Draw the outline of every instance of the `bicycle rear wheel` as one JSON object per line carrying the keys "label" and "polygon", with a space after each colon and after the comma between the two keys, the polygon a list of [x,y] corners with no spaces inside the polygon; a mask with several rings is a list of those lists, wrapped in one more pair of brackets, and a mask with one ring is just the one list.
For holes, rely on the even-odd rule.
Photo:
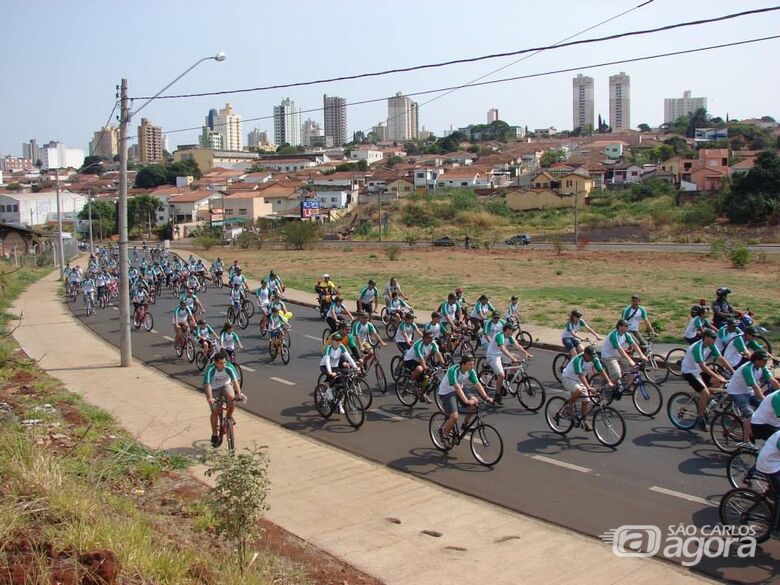
{"label": "bicycle rear wheel", "polygon": [[[313,396],[316,410],[323,418],[327,419],[334,413],[334,404],[328,397],[328,388],[326,384],[318,384],[315,388]],[[331,394],[332,396],[332,389]]]}
{"label": "bicycle rear wheel", "polygon": [[538,412],[544,404],[546,396],[545,389],[541,382],[535,378],[529,376],[519,381],[516,385],[516,394],[519,401],[523,407],[532,412]]}
{"label": "bicycle rear wheel", "polygon": [[201,350],[196,353],[195,364],[199,371],[203,371],[205,368],[208,362],[206,354]]}
{"label": "bicycle rear wheel", "polygon": [[255,311],[255,307],[251,300],[245,298],[242,302],[241,308],[244,310],[248,318],[250,318],[254,315]]}
{"label": "bicycle rear wheel", "polygon": [[395,389],[397,396],[402,404],[408,407],[412,407],[418,402],[418,396],[414,387],[415,383],[411,380],[407,374],[403,374],[396,380]]}
{"label": "bicycle rear wheel", "polygon": [[638,412],[646,416],[652,417],[660,411],[663,405],[663,398],[659,386],[649,380],[642,379],[633,384],[632,400]]}
{"label": "bicycle rear wheel", "polygon": [[283,364],[287,365],[290,361],[290,351],[287,342],[283,341],[280,348],[280,354]]}
{"label": "bicycle rear wheel", "polygon": [[373,403],[373,395],[370,387],[367,381],[363,379],[355,379],[353,390],[360,399],[366,410],[370,409]]}
{"label": "bicycle rear wheel", "polygon": [[560,435],[566,435],[572,428],[574,422],[572,416],[566,413],[566,405],[567,401],[562,397],[556,396],[549,399],[545,408],[545,417],[548,425],[553,432]]}
{"label": "bicycle rear wheel", "polygon": [[236,318],[236,312],[233,306],[232,306],[230,307],[229,307],[226,314],[226,321],[232,325],[235,324]]}
{"label": "bicycle rear wheel", "polygon": [[387,307],[383,307],[380,312],[380,319],[382,323],[386,325],[389,321],[389,317],[387,309]]}
{"label": "bicycle rear wheel", "polygon": [[693,429],[696,423],[697,413],[698,411],[694,392],[679,392],[672,395],[667,402],[667,414],[672,424],[677,428],[683,430],[689,430]]}
{"label": "bicycle rear wheel", "polygon": [[151,313],[147,312],[144,317],[143,324],[144,329],[148,332],[149,332],[153,329],[154,325],[154,321],[153,316]]}
{"label": "bicycle rear wheel", "polygon": [[195,348],[194,343],[191,338],[186,341],[186,345],[185,349],[187,360],[191,363],[195,360]]}
{"label": "bicycle rear wheel", "polygon": [[331,331],[329,327],[322,330],[322,344],[326,344],[328,337],[330,337]]}
{"label": "bicycle rear wheel", "polygon": [[562,374],[563,370],[569,362],[570,358],[568,354],[564,353],[559,353],[554,358],[552,367],[554,376],[556,380],[560,383],[562,383]]}
{"label": "bicycle rear wheel", "polygon": [[472,430],[470,437],[470,449],[475,459],[482,465],[490,467],[496,464],[501,460],[503,453],[503,441],[498,431],[493,426],[486,424],[480,424]]}
{"label": "bicycle rear wheel", "polygon": [[533,342],[532,336],[529,332],[525,331],[520,331],[516,337],[517,340],[522,347],[527,350],[532,346]]}
{"label": "bicycle rear wheel", "polygon": [[372,373],[374,377],[374,386],[381,394],[385,394],[387,391],[387,379],[382,366],[377,360],[372,369]]}
{"label": "bicycle rear wheel", "polygon": [[365,419],[365,406],[358,395],[351,391],[347,391],[344,397],[344,407],[345,415],[350,426],[357,429],[362,425]]}
{"label": "bicycle rear wheel", "polygon": [[740,487],[731,490],[722,497],[719,508],[719,513],[721,521],[724,525],[737,527],[748,526],[751,533],[758,543],[766,541],[769,537],[772,525],[772,509],[765,497],[749,489]]}
{"label": "bicycle rear wheel", "polygon": [[243,389],[243,372],[241,367],[239,363],[235,361],[231,361],[232,364],[236,370],[238,375],[239,382],[239,386]]}
{"label": "bicycle rear wheel", "polygon": [[732,487],[747,487],[759,493],[766,493],[769,488],[767,479],[765,475],[755,469],[757,457],[757,451],[743,449],[739,449],[731,455],[727,463],[727,478]]}
{"label": "bicycle rear wheel", "polygon": [[242,329],[246,329],[249,323],[249,317],[244,309],[238,310],[237,321],[238,326]]}
{"label": "bicycle rear wheel", "polygon": [[386,333],[388,339],[393,339],[397,331],[398,327],[398,323],[392,319],[385,325],[385,329]]}
{"label": "bicycle rear wheel", "polygon": [[718,449],[725,453],[733,453],[739,449],[738,444],[744,441],[744,433],[741,419],[734,413],[729,410],[718,413],[713,417],[710,423],[710,435],[714,443]]}
{"label": "bicycle rear wheel", "polygon": [[674,348],[667,353],[665,360],[668,371],[675,376],[680,377],[682,376],[681,365],[686,353],[686,348]]}
{"label": "bicycle rear wheel", "polygon": [[397,381],[402,372],[403,363],[403,359],[401,355],[395,355],[391,360],[390,366],[391,372],[391,376],[394,381]]}
{"label": "bicycle rear wheel", "polygon": [[175,351],[178,357],[181,358],[184,353],[184,346],[179,343],[176,341],[174,341]]}
{"label": "bicycle rear wheel", "polygon": [[756,340],[765,350],[766,351],[771,354],[772,352],[772,347],[769,341],[763,336],[756,336]]}
{"label": "bicycle rear wheel", "polygon": [[227,446],[230,451],[234,451],[235,449],[234,421],[233,421],[232,417],[226,417],[225,422],[225,426],[227,442]]}
{"label": "bicycle rear wheel", "polygon": [[597,405],[592,416],[592,426],[594,434],[599,442],[608,447],[616,447],[622,443],[625,438],[626,432],[626,426],[623,418],[614,408],[606,406],[598,407]]}
{"label": "bicycle rear wheel", "polygon": [[649,361],[642,364],[641,368],[645,379],[649,380],[659,385],[664,383],[668,379],[669,373],[669,369],[667,368],[665,359],[658,356],[653,355]]}

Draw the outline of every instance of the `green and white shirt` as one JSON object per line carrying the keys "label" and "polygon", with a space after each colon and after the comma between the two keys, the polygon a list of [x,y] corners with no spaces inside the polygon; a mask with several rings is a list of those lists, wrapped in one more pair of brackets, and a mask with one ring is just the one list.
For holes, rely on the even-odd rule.
{"label": "green and white shirt", "polygon": [[684,332],[683,336],[688,339],[696,337],[698,335],[698,331],[708,328],[709,323],[704,317],[698,316],[691,319],[688,324]]}
{"label": "green and white shirt", "polygon": [[239,377],[237,371],[231,363],[226,362],[223,369],[221,371],[216,368],[215,364],[210,364],[204,372],[203,385],[209,384],[214,389],[227,387],[231,385],[233,381],[238,381]]}
{"label": "green and white shirt", "polygon": [[751,421],[753,425],[760,424],[765,424],[780,428],[780,391],[775,391],[764,398],[756,409],[752,417]]}
{"label": "green and white shirt", "polygon": [[416,324],[408,324],[404,321],[399,324],[398,328],[394,337],[394,341],[397,343],[402,343],[413,340],[415,333],[419,333],[419,330]]}
{"label": "green and white shirt", "polygon": [[376,301],[378,294],[378,290],[374,287],[369,286],[365,286],[360,290],[359,297],[360,302],[367,304],[371,303]]}
{"label": "green and white shirt", "polygon": [[580,380],[579,375],[584,374],[601,373],[603,370],[603,366],[599,358],[594,356],[591,362],[585,361],[584,354],[579,354],[569,362],[562,372],[562,377],[575,382],[579,382]]}
{"label": "green and white shirt", "polygon": [[727,343],[723,352],[724,357],[734,368],[742,360],[743,354],[748,349],[755,351],[763,348],[756,340],[746,341],[744,335],[738,334]]}
{"label": "green and white shirt", "polygon": [[374,325],[369,321],[364,324],[358,320],[353,323],[351,329],[351,334],[356,336],[362,343],[368,341],[371,335],[376,335],[377,331]]}
{"label": "green and white shirt", "polygon": [[477,373],[473,368],[467,372],[463,372],[460,365],[455,364],[449,367],[446,374],[442,379],[439,385],[438,394],[443,396],[455,392],[455,384],[460,385],[462,389],[466,383],[474,385],[478,383]]}
{"label": "green and white shirt", "polygon": [[519,345],[513,335],[506,336],[503,331],[496,334],[489,342],[486,352],[487,358],[501,357],[503,355],[500,349],[501,346],[513,347]]}
{"label": "green and white shirt", "polygon": [[636,342],[628,332],[621,335],[617,329],[613,329],[606,337],[605,341],[602,347],[601,355],[603,359],[617,359],[621,357],[618,347],[625,350]]}
{"label": "green and white shirt", "polygon": [[767,367],[759,368],[754,367],[752,363],[749,362],[738,368],[729,381],[726,387],[728,394],[733,395],[741,394],[754,395],[754,390],[752,386],[762,381],[767,382],[771,379],[772,375]]}
{"label": "green and white shirt", "polygon": [[237,344],[241,343],[239,337],[235,332],[235,331],[229,334],[225,331],[220,334],[220,344],[224,349],[229,350],[234,350]]}
{"label": "green and white shirt", "polygon": [[427,358],[432,354],[439,352],[438,345],[434,342],[427,344],[424,343],[423,339],[419,339],[404,353],[404,360],[406,361],[413,360],[419,362],[423,359]]}
{"label": "green and white shirt", "polygon": [[621,319],[628,321],[628,325],[629,331],[639,331],[639,328],[643,320],[647,320],[647,311],[643,306],[639,306],[635,309],[630,305],[622,311]]}
{"label": "green and white shirt", "polygon": [[431,321],[424,326],[423,331],[425,333],[429,332],[433,335],[433,339],[439,339],[444,333],[445,329],[442,322],[434,323]]}
{"label": "green and white shirt", "polygon": [[713,343],[708,347],[704,347],[703,340],[699,340],[691,345],[686,352],[681,364],[681,372],[684,374],[699,374],[702,372],[700,365],[710,358],[716,358],[721,357],[721,353]]}
{"label": "green and white shirt", "polygon": [[569,319],[562,333],[562,338],[564,339],[577,337],[577,333],[579,332],[582,327],[586,327],[587,323],[582,319],[575,321]]}
{"label": "green and white shirt", "polygon": [[478,301],[472,308],[471,312],[470,317],[474,318],[487,319],[490,314],[495,310],[493,306],[490,302],[483,303]]}
{"label": "green and white shirt", "polygon": [[780,430],[769,437],[760,451],[756,461],[756,469],[762,473],[768,475],[772,475],[780,472]]}

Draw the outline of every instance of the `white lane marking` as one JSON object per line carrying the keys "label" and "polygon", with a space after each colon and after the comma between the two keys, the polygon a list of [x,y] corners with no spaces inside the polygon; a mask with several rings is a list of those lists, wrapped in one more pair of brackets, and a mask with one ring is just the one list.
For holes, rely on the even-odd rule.
{"label": "white lane marking", "polygon": [[227,311],[222,311],[221,314],[223,315],[227,315]]}
{"label": "white lane marking", "polygon": [[370,412],[390,419],[394,421],[402,421],[407,419],[405,418],[385,411],[381,409],[374,409],[369,411]]}
{"label": "white lane marking", "polygon": [[306,338],[320,342],[322,341],[320,337],[313,336],[311,335],[305,334],[304,337],[306,337]]}
{"label": "white lane marking", "polygon": [[157,333],[159,332],[153,328],[152,330],[151,328],[151,332],[156,334]]}
{"label": "white lane marking", "polygon": [[118,307],[114,306],[110,307],[114,310],[118,311],[119,309]]}
{"label": "white lane marking", "polygon": [[540,461],[548,463],[562,467],[572,470],[584,473],[590,473],[592,470],[589,468],[561,461],[548,457],[541,455],[532,455],[531,458]]}
{"label": "white lane marking", "polygon": [[276,381],[285,385],[287,385],[292,386],[297,384],[295,383],[281,378],[275,377],[270,377],[270,379]]}
{"label": "white lane marking", "polygon": [[652,486],[648,490],[697,503],[713,507],[717,505],[703,498],[677,491],[664,488],[657,486]]}
{"label": "white lane marking", "polygon": [[175,340],[172,337],[168,336],[163,336],[164,339],[168,341],[172,342]]}
{"label": "white lane marking", "polygon": [[249,371],[249,372],[253,372],[257,371],[255,369],[248,366],[241,366],[242,370]]}

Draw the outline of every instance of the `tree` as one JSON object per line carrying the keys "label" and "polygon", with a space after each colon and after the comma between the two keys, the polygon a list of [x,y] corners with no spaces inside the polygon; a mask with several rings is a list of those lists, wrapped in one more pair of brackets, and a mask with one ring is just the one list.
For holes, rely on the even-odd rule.
{"label": "tree", "polygon": [[642,123],[638,125],[638,128],[640,132],[649,132],[651,131],[651,127],[647,124],[646,123]]}
{"label": "tree", "polygon": [[397,156],[398,155],[393,155],[388,158],[388,159],[385,165],[389,167],[393,167],[397,164],[403,162],[403,157]]}
{"label": "tree", "polygon": [[316,240],[320,236],[319,227],[316,223],[305,221],[292,221],[283,229],[283,237],[285,242],[294,249],[299,250],[303,250],[305,246]]}
{"label": "tree", "polygon": [[547,168],[553,164],[564,161],[566,157],[564,150],[550,149],[543,154],[541,158],[540,163],[543,168]]}
{"label": "tree", "polygon": [[96,156],[87,156],[84,160],[82,166],[78,172],[82,174],[92,174],[99,175],[104,172],[103,165],[103,161],[102,157]]}
{"label": "tree", "polygon": [[[115,232],[116,214],[116,206],[113,202],[102,199],[93,199],[91,202],[91,210],[93,225],[93,232],[95,236],[100,238],[111,235]],[[78,214],[78,218],[82,220],[89,220],[89,203]]]}
{"label": "tree", "polygon": [[755,223],[765,221],[776,222],[780,220],[780,157],[772,151],[764,151],[759,154],[753,167],[745,176],[736,176],[732,189],[724,198],[724,207],[726,214],[733,223]]}
{"label": "tree", "polygon": [[165,166],[158,164],[153,164],[142,167],[137,173],[135,179],[135,188],[150,189],[163,185],[168,184],[168,177]]}
{"label": "tree", "polygon": [[150,195],[139,195],[128,200],[128,229],[137,226],[147,227],[156,225],[156,215],[158,210],[162,209],[162,205],[159,199]]}

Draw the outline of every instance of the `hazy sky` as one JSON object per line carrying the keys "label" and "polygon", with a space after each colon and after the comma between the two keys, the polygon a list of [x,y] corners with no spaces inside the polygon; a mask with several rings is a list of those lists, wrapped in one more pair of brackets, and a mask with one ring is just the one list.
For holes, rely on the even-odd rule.
{"label": "hazy sky", "polygon": [[[205,61],[172,88],[169,93],[221,90],[299,81],[426,63],[551,44],[641,3],[641,0],[428,0],[384,2],[360,0],[278,2],[254,0],[139,0],[129,3],[84,0],[3,3],[0,42],[0,154],[21,155],[21,142],[37,137],[39,144],[55,139],[85,150],[93,132],[103,125],[114,103],[115,87],[123,76],[129,79],[130,96],[152,95],[201,57],[225,51],[225,62]],[[608,115],[608,76],[623,71],[631,76],[631,124],[663,122],[663,97],[680,97],[685,89],[708,98],[711,114],[736,118],[770,115],[780,118],[776,66],[780,41],[774,41],[652,61],[580,70],[595,79],[597,114]],[[245,119],[272,115],[272,107],[288,96],[302,109],[322,106],[322,93],[346,97],[349,102],[464,83],[518,59],[512,57],[471,64],[288,90],[154,102],[141,113],[167,131],[201,125],[209,108],[221,108],[227,100]],[[458,91],[420,108],[420,124],[440,135],[445,127],[485,122],[487,109],[497,107],[501,118],[512,124],[569,129],[572,117],[571,79],[576,72]],[[543,52],[497,74],[494,78],[527,74],[776,34],[780,28],[780,11],[731,21],[588,46]],[[769,0],[657,0],[580,37],[601,36],[772,5]],[[385,102],[348,108],[348,136],[387,118]],[[169,133],[169,146],[197,142],[197,131]],[[273,119],[244,122],[244,137],[255,126],[273,133]],[[301,115],[321,122],[322,112]],[[140,119],[133,119],[132,136]],[[420,104],[434,96],[420,96]]]}

